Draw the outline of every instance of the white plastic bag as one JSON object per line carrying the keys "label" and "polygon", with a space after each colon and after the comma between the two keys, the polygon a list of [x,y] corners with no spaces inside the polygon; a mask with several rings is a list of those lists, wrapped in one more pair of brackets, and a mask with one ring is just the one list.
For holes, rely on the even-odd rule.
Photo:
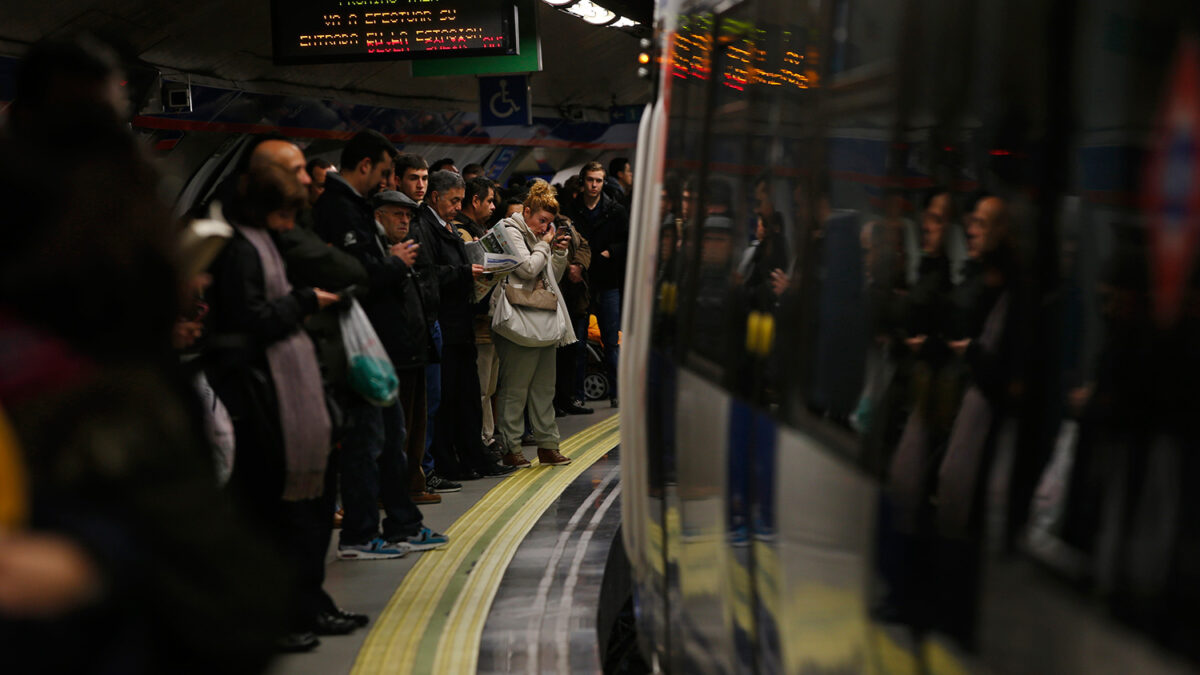
{"label": "white plastic bag", "polygon": [[382,407],[390,406],[396,402],[399,382],[394,368],[366,314],[356,299],[352,299],[349,308],[343,312],[339,320],[347,359],[347,375],[351,388],[374,405]]}
{"label": "white plastic bag", "polygon": [[218,486],[224,486],[228,481],[232,473],[236,446],[234,430],[232,420],[227,410],[210,385],[203,373],[199,373],[195,379],[194,384],[203,404],[204,412],[205,431],[214,452],[214,462],[217,478]]}

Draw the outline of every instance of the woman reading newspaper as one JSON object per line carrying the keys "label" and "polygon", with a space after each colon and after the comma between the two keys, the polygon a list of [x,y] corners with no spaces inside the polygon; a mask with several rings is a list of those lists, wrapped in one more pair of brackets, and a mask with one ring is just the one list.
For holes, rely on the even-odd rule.
{"label": "woman reading newspaper", "polygon": [[568,232],[557,236],[552,223],[559,210],[554,189],[542,180],[530,188],[521,210],[500,223],[519,263],[499,284],[493,296],[495,344],[500,363],[498,399],[498,427],[506,453],[502,461],[511,466],[528,467],[531,463],[522,455],[521,444],[526,409],[538,449],[538,460],[543,465],[564,465],[571,461],[559,452],[559,432],[553,408],[556,379],[556,348],[576,341],[558,283],[567,265],[566,252],[570,238]]}

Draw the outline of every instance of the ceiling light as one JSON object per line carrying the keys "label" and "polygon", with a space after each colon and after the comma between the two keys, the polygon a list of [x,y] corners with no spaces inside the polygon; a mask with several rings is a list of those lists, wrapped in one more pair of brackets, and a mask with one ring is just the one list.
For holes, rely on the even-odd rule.
{"label": "ceiling light", "polygon": [[548,4],[556,7],[560,7],[574,3],[577,0],[543,0]]}
{"label": "ceiling light", "polygon": [[609,27],[616,28],[626,28],[638,26],[639,22],[626,17],[621,17],[616,22],[609,25]]}
{"label": "ceiling light", "polygon": [[580,1],[566,8],[567,13],[574,15],[593,25],[602,26],[616,21],[618,17],[615,13],[596,4],[590,0],[580,0]]}

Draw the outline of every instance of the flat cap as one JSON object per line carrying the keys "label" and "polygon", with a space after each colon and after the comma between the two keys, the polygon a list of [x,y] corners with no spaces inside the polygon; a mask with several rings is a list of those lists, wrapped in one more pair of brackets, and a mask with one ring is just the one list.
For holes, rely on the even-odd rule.
{"label": "flat cap", "polygon": [[372,198],[372,204],[373,208],[378,209],[387,205],[394,205],[407,207],[415,211],[419,208],[419,204],[403,193],[398,191],[381,191]]}

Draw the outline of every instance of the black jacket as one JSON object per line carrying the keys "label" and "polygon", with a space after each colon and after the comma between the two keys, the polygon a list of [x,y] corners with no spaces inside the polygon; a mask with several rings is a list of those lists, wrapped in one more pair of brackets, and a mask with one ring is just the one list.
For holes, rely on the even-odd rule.
{"label": "black jacket", "polygon": [[437,282],[439,297],[437,316],[445,344],[474,344],[473,318],[475,314],[473,277],[464,242],[456,230],[452,232],[440,224],[430,206],[423,204],[411,228],[412,237],[421,244],[417,269],[423,276],[430,273]]}
{"label": "black jacket", "polygon": [[[364,267],[357,259],[336,247],[330,246],[310,229],[299,227],[278,234],[273,237],[287,267],[287,277],[294,287],[311,287],[339,293],[350,286],[366,286],[368,278]],[[323,379],[328,389],[333,392],[340,404],[346,401],[350,392],[346,374],[346,358],[340,323],[341,308],[339,304],[324,309],[309,317],[304,325],[315,345]]]}
{"label": "black jacket", "polygon": [[207,322],[209,351],[206,355],[210,383],[234,419],[254,414],[254,401],[246,384],[253,371],[267,376],[264,386],[271,391],[265,348],[302,328],[305,318],[319,309],[316,296],[312,288],[296,288],[290,294],[271,300],[266,298],[262,264],[254,246],[240,234],[235,234],[218,256],[211,267],[213,282],[206,294],[210,307]]}
{"label": "black jacket", "polygon": [[[606,194],[602,193],[595,215],[587,209],[582,195],[568,206],[567,213],[578,230],[589,243],[592,251],[592,259],[589,271],[589,284],[593,291],[599,291],[622,288],[624,283],[629,231],[628,215],[626,209]],[[603,257],[601,253],[607,250],[611,255],[610,259]]]}
{"label": "black jacket", "polygon": [[362,301],[363,307],[395,367],[399,370],[421,367],[432,360],[430,333],[417,274],[401,261],[387,252],[387,245],[379,233],[370,204],[336,174],[329,174],[325,191],[315,204],[314,213],[317,233],[324,239],[356,258],[366,270],[370,292]]}

